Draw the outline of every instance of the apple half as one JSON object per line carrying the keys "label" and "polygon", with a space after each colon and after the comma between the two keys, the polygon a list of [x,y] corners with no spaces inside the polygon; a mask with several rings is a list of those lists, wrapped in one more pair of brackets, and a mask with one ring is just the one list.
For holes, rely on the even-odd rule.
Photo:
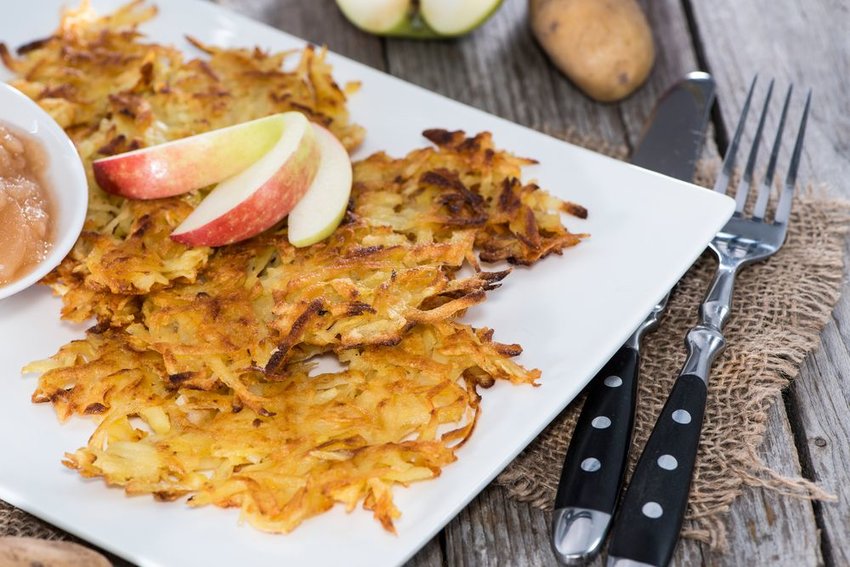
{"label": "apple half", "polygon": [[303,114],[296,112],[288,112],[281,115],[282,133],[271,149],[254,163],[239,173],[219,183],[188,217],[170,234],[173,240],[189,246],[222,246],[249,238],[271,227],[289,213],[309,188],[317,172],[321,157],[314,129]]}
{"label": "apple half", "polygon": [[92,163],[95,180],[102,189],[110,193],[133,199],[153,199],[174,196],[214,184],[230,177],[249,167],[270,150],[280,138],[284,130],[285,121],[281,113],[271,116],[181,139],[97,160]]}
{"label": "apple half", "polygon": [[411,0],[337,0],[338,6],[349,21],[359,28],[367,32],[384,35],[395,35],[406,30],[410,23],[413,8]]}
{"label": "apple half", "polygon": [[310,186],[302,198],[291,211],[288,218],[288,238],[290,243],[296,247],[305,247],[321,241],[332,233],[341,222],[346,212],[351,191],[353,175],[350,157],[345,147],[332,133],[317,124],[312,124],[321,157],[319,168]]}
{"label": "apple half", "polygon": [[501,0],[420,0],[420,14],[424,22],[440,36],[458,36],[469,32],[478,27],[492,15],[501,4]]}
{"label": "apple half", "polygon": [[486,21],[500,5],[502,0],[418,0],[418,9],[412,0],[337,0],[338,5],[346,17],[359,28],[370,33],[381,35],[424,39],[459,36],[471,31]]}

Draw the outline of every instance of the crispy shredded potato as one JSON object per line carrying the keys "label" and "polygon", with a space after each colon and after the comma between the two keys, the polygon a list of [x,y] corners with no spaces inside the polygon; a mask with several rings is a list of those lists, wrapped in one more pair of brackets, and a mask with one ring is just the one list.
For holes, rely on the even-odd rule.
{"label": "crispy shredded potato", "polygon": [[87,447],[66,456],[65,464],[88,477],[103,477],[108,483],[124,486],[128,494],[150,493],[167,501],[191,493],[190,504],[240,507],[246,520],[262,530],[288,532],[305,519],[342,502],[349,511],[361,501],[389,531],[398,513],[390,497],[390,486],[436,477],[443,466],[455,460],[454,445],[466,439],[474,426],[479,407],[478,385],[490,386],[495,378],[530,384],[540,373],[528,372],[504,357],[516,351],[516,346],[493,344],[489,332],[451,322],[415,326],[397,346],[339,350],[338,355],[346,370],[310,376],[310,362],[290,363],[286,375],[270,379],[257,369],[242,377],[245,388],[265,406],[260,412],[250,411],[228,387],[196,388],[187,385],[185,375],[167,373],[162,357],[151,351],[137,351],[126,332],[109,329],[63,347],[51,361],[30,367],[31,371],[45,371],[33,400],[52,401],[62,419],[74,414],[94,414],[102,418]]}
{"label": "crispy shredded potato", "polygon": [[[340,502],[349,510],[362,503],[390,532],[399,513],[392,501],[392,486],[437,477],[472,433],[480,410],[478,390],[501,380],[533,385],[541,374],[510,361],[522,348],[493,342],[491,330],[472,328],[456,321],[469,308],[482,302],[509,272],[483,270],[479,261],[529,265],[578,243],[586,235],[570,233],[562,224],[562,212],[583,218],[587,211],[520,180],[522,167],[533,162],[496,149],[488,132],[469,138],[462,132],[430,130],[423,134],[435,145],[394,159],[381,152],[356,164],[351,202],[344,222],[327,240],[300,250],[288,244],[285,222],[257,237],[219,249],[183,247],[167,237],[200,201],[206,191],[152,201],[131,201],[103,193],[92,180],[91,160],[287,110],[298,110],[330,128],[350,150],[362,140],[363,129],[348,122],[345,92],[334,83],[322,49],[285,53],[215,48],[190,40],[203,53],[190,61],[174,48],[146,42],[136,27],[156,15],[156,8],[137,0],[107,16],[97,17],[87,5],[64,13],[57,33],[12,52],[0,44],[2,61],[19,76],[13,83],[49,111],[70,133],[89,171],[90,203],[86,226],[72,253],[45,281],[63,299],[62,317],[73,321],[98,320],[82,340],[71,342],[48,360],[32,363],[24,371],[41,373],[33,402],[51,402],[61,420],[87,415],[99,423],[87,446],[67,455],[64,464],[87,477],[98,477],[133,494],[151,494],[166,501],[188,495],[190,504],[241,508],[245,520],[264,531],[285,532]],[[316,375],[316,362],[325,356],[337,360],[344,369]]]}
{"label": "crispy shredded potato", "polygon": [[194,280],[212,252],[205,248],[187,249],[166,237],[200,201],[200,192],[152,203],[133,201],[106,194],[95,184],[90,164],[95,159],[169,141],[285,111],[300,111],[328,128],[351,150],[363,140],[363,128],[349,123],[344,91],[334,83],[323,51],[308,47],[299,52],[269,53],[259,50],[222,50],[191,41],[209,57],[187,60],[177,48],[144,42],[136,27],[155,16],[157,8],[137,0],[109,15],[99,18],[85,1],[79,9],[66,11],[55,34],[19,48],[17,59],[0,43],[0,59],[19,77],[11,83],[40,104],[69,133],[85,163],[90,187],[89,209],[84,232],[71,254],[47,280],[66,299],[63,317],[80,322],[92,317],[107,318],[114,308],[120,315],[117,325],[130,321],[134,302],[118,296],[140,295],[171,285],[174,281]]}
{"label": "crispy shredded potato", "polygon": [[535,184],[523,185],[520,181],[522,166],[537,162],[495,150],[490,133],[485,132],[468,139],[463,132],[434,129],[424,132],[424,136],[436,144],[437,148],[427,148],[412,152],[403,159],[393,159],[380,152],[355,165],[355,213],[381,224],[386,224],[418,241],[442,241],[450,237],[459,229],[476,229],[475,245],[483,262],[507,261],[528,266],[552,253],[560,254],[562,249],[577,244],[584,235],[571,233],[561,224],[560,211],[585,219],[588,212],[579,205],[561,200],[543,191]]}

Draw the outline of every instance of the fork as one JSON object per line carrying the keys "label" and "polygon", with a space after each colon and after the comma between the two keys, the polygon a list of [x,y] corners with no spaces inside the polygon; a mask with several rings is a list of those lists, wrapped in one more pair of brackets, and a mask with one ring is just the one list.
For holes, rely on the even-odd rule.
{"label": "fork", "polygon": [[[730,317],[735,277],[741,268],[775,254],[785,241],[811,99],[811,90],[807,96],[789,166],[772,223],[765,218],[793,86],[787,91],[766,173],[761,183],[751,217],[746,217],[744,213],[773,88],[771,80],[745,168],[737,189],[736,209],[731,219],[714,237],[709,246],[717,256],[718,268],[699,311],[699,322],[686,335],[687,357],[636,466],[616,520],[608,550],[608,567],[659,567],[667,565],[672,557],[685,514],[707,397],[709,373],[713,362],[727,345],[722,330]],[[730,184],[737,154],[757,79],[754,77],[714,190],[725,194]]]}

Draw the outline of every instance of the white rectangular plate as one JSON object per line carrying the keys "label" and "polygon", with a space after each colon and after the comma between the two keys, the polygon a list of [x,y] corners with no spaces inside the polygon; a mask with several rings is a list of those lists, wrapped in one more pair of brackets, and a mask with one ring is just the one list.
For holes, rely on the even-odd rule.
{"label": "white rectangular plate", "polygon": [[[63,343],[83,335],[83,328],[58,321],[60,302],[42,288],[31,289],[0,304],[0,498],[141,565],[394,565],[412,556],[503,469],[576,395],[633,330],[656,301],[673,286],[731,214],[734,203],[729,198],[595,154],[442,97],[336,55],[330,55],[337,81],[361,80],[364,88],[351,98],[352,119],[367,128],[367,140],[358,157],[383,148],[396,157],[427,143],[420,132],[435,127],[493,132],[497,146],[541,161],[525,173],[553,192],[589,208],[588,220],[566,219],[570,230],[592,234],[585,242],[530,269],[519,269],[470,314],[470,323],[494,327],[497,340],[523,344],[522,364],[544,371],[539,388],[498,385],[484,394],[483,414],[472,438],[438,479],[394,491],[403,516],[397,523],[398,536],[386,533],[367,511],[344,512],[339,508],[305,523],[290,535],[268,535],[238,523],[238,512],[214,508],[190,509],[183,502],[157,503],[148,497],[128,497],[98,481],[86,481],[59,463],[63,453],[83,446],[93,427],[89,421],[78,418],[61,427],[49,406],[29,403],[37,378],[19,375],[24,363],[52,355]],[[173,43],[194,54],[183,34],[222,46],[259,46],[277,50],[303,46],[304,41],[204,2],[192,0],[159,0],[159,18],[143,28],[154,41]],[[49,34],[56,27],[62,0],[4,3],[0,39],[12,47]],[[117,6],[120,0],[94,0],[94,6],[103,12]]]}

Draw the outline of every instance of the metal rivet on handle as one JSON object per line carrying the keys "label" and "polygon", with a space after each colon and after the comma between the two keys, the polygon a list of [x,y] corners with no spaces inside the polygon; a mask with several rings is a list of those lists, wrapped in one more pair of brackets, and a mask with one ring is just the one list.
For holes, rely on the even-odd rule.
{"label": "metal rivet on handle", "polygon": [[688,411],[681,409],[675,410],[672,414],[672,419],[676,422],[680,424],[689,424],[691,421],[691,415]]}
{"label": "metal rivet on handle", "polygon": [[663,510],[661,506],[656,502],[649,501],[642,508],[642,512],[645,516],[649,518],[656,519],[662,516]]}
{"label": "metal rivet on handle", "polygon": [[615,388],[621,386],[623,382],[619,376],[614,375],[606,377],[603,384],[611,388]]}
{"label": "metal rivet on handle", "polygon": [[601,463],[598,459],[591,457],[584,459],[581,463],[581,469],[587,472],[595,472],[601,469]]}
{"label": "metal rivet on handle", "polygon": [[592,426],[597,429],[605,429],[611,426],[611,421],[608,417],[604,416],[598,416],[592,420]]}
{"label": "metal rivet on handle", "polygon": [[657,460],[658,466],[666,470],[675,470],[678,465],[677,459],[671,455],[667,454],[663,454]]}

